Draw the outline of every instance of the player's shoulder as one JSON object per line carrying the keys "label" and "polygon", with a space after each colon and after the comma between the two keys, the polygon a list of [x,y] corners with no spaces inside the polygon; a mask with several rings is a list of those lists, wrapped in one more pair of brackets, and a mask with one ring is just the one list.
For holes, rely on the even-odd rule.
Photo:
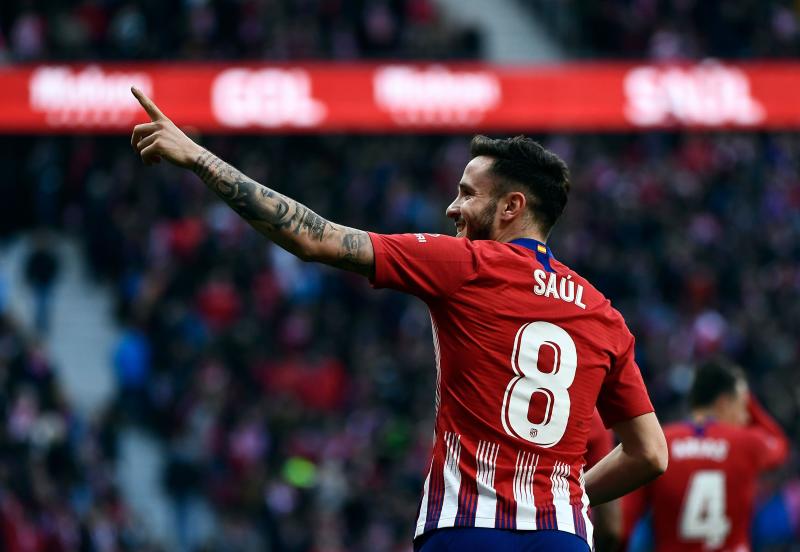
{"label": "player's shoulder", "polygon": [[716,421],[710,421],[704,424],[696,424],[688,420],[664,425],[663,430],[670,452],[671,457],[677,460],[683,458],[711,458],[718,461],[745,456],[759,443],[757,436],[744,427]]}
{"label": "player's shoulder", "polygon": [[739,426],[721,422],[713,419],[703,423],[696,423],[688,419],[673,422],[666,424],[662,427],[665,437],[670,438],[675,438],[689,436],[701,438],[730,437],[737,437],[746,434],[746,428]]}
{"label": "player's shoulder", "polygon": [[692,427],[690,423],[686,421],[676,421],[663,425],[662,430],[667,441],[678,438],[694,435],[696,432]]}
{"label": "player's shoulder", "polygon": [[369,232],[369,235],[377,254],[392,251],[405,254],[416,254],[435,257],[454,254],[459,256],[472,255],[473,243],[466,239],[435,233],[419,233],[385,234]]}
{"label": "player's shoulder", "polygon": [[520,269],[530,266],[531,262],[542,266],[534,250],[507,242],[502,242],[494,240],[471,240],[463,238],[452,238],[463,242],[463,246],[469,249],[475,257],[477,264],[487,271],[501,271],[515,268]]}
{"label": "player's shoulder", "polygon": [[762,446],[764,442],[764,435],[760,432],[751,427],[721,423],[715,424],[713,435],[730,442],[732,447],[737,454],[745,454],[755,447],[758,448]]}
{"label": "player's shoulder", "polygon": [[623,316],[613,305],[611,301],[587,279],[578,272],[559,260],[552,258],[549,264],[555,273],[557,278],[569,279],[569,281],[575,282],[575,287],[580,286],[583,291],[584,302],[587,307],[586,311],[599,320],[607,327],[623,334],[628,338],[630,334]]}

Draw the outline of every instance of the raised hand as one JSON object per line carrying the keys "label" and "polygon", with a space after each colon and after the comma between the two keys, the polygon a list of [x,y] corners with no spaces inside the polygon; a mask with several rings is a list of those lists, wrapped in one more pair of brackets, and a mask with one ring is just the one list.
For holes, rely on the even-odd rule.
{"label": "raised hand", "polygon": [[251,225],[278,245],[304,260],[320,262],[368,276],[374,275],[374,254],[370,238],[366,232],[329,222],[298,202],[254,181],[235,168],[195,143],[167,118],[149,98],[135,87],[132,92],[149,116],[152,122],[138,125],[133,130],[131,144],[147,165],[157,163],[162,158],[178,166],[190,169],[212,190]]}
{"label": "raised hand", "polygon": [[204,150],[187,136],[169,119],[163,114],[150,98],[133,86],[131,91],[151,119],[151,123],[139,124],[134,127],[131,139],[131,144],[146,165],[157,163],[163,158],[175,165],[186,168],[191,168]]}

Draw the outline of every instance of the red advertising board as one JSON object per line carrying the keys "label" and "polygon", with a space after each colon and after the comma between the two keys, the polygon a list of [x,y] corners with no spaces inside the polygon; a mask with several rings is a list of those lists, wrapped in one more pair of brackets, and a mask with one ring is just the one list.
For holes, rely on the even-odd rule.
{"label": "red advertising board", "polygon": [[444,65],[419,63],[351,64],[189,64],[183,63],[7,66],[0,68],[0,133],[128,133],[132,125],[146,119],[128,90],[133,84],[147,93],[176,123],[208,133],[331,132],[617,131],[656,128],[681,128],[800,129],[800,63],[762,62],[736,65],[711,61],[693,64],[639,65],[624,63],[590,63],[543,66]]}

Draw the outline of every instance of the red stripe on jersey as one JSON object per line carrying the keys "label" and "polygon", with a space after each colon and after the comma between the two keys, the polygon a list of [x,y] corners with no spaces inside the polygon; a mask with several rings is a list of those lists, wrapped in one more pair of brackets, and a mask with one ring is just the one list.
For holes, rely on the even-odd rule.
{"label": "red stripe on jersey", "polygon": [[478,495],[477,491],[477,487],[471,480],[463,483],[459,495],[459,506],[457,515],[454,524],[457,527],[470,527],[474,526],[475,520],[475,513]]}
{"label": "red stripe on jersey", "polygon": [[[583,490],[580,484],[580,481],[575,482],[574,478],[569,478],[570,496],[570,503],[571,507],[575,533],[585,539],[587,539],[586,522],[583,516]],[[582,472],[580,476],[582,479]]]}
{"label": "red stripe on jersey", "polygon": [[553,530],[558,529],[556,521],[555,508],[553,505],[552,484],[551,479],[553,471],[553,467],[542,467],[535,475],[534,481],[535,497],[537,508],[537,514],[536,518],[537,529]]}
{"label": "red stripe on jersey", "polygon": [[478,491],[476,480],[477,464],[476,456],[470,449],[466,440],[462,439],[461,444],[461,458],[459,468],[462,474],[462,480],[458,498],[458,509],[455,521],[453,526],[460,527],[472,527],[475,523],[475,515],[477,507]]}
{"label": "red stripe on jersey", "polygon": [[[497,499],[495,518],[495,527],[502,529],[516,529],[516,503],[514,499],[514,491],[513,487],[514,469],[517,451],[509,449],[502,449],[498,457],[497,464],[498,464],[496,481]],[[501,462],[505,466],[501,467]]]}
{"label": "red stripe on jersey", "polygon": [[430,476],[430,484],[429,488],[427,512],[425,527],[424,532],[437,528],[444,498],[444,491],[443,460],[439,452],[440,450],[439,444],[437,438]]}

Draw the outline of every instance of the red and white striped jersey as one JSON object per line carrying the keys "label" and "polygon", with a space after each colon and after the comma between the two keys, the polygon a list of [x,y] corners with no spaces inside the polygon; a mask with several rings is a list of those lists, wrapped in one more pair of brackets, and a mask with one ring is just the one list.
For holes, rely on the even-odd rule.
{"label": "red and white striped jersey", "polygon": [[607,426],[653,411],[634,357],[634,340],[618,311],[584,279],[554,258],[546,246],[528,238],[508,243],[476,241],[432,234],[383,235],[370,234],[375,254],[374,286],[390,288],[416,295],[425,301],[431,313],[437,372],[435,438],[429,472],[425,480],[415,537],[433,529],[447,527],[490,527],[526,530],[555,529],[576,534],[592,543],[592,531],[583,479],[584,455],[595,404]]}

